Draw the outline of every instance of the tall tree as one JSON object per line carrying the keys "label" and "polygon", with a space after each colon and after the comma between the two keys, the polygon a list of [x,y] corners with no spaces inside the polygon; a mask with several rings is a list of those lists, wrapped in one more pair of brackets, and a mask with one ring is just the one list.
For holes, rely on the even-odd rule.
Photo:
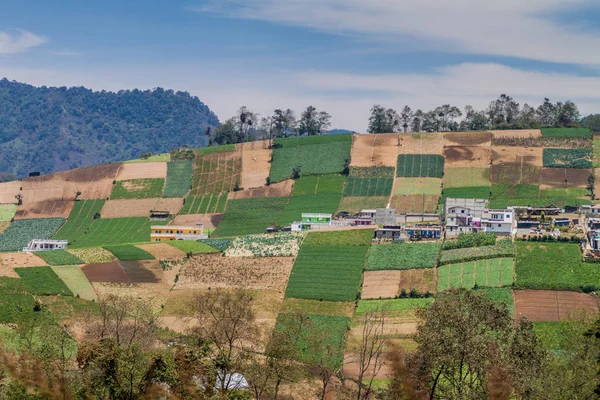
{"label": "tall tree", "polygon": [[406,133],[411,125],[414,117],[414,114],[412,110],[409,106],[404,106],[400,114],[400,122],[404,132]]}
{"label": "tall tree", "polygon": [[575,125],[579,122],[580,114],[577,106],[571,101],[567,100],[565,103],[559,102],[556,103],[556,122],[557,126],[568,126]]}
{"label": "tall tree", "polygon": [[422,110],[418,109],[414,113],[411,126],[411,131],[414,132],[421,132],[422,129],[423,117],[424,114]]}
{"label": "tall tree", "polygon": [[312,106],[308,106],[302,113],[299,125],[298,133],[302,135],[306,135],[310,136],[323,134],[331,125],[330,121],[331,117],[327,112],[323,111],[318,112],[316,108]]}
{"label": "tall tree", "polygon": [[530,106],[526,102],[522,108],[519,115],[518,120],[520,124],[524,127],[533,128],[537,123],[537,117],[535,108]]}
{"label": "tall tree", "polygon": [[435,108],[434,112],[437,117],[438,126],[437,130],[441,131],[445,131],[450,130],[450,127],[455,126],[453,123],[456,118],[462,116],[462,113],[458,107],[448,104]]}
{"label": "tall tree", "polygon": [[395,110],[391,109],[387,109],[380,105],[374,105],[371,110],[371,115],[369,119],[368,133],[392,133],[396,131],[398,126],[399,122],[398,116]]}
{"label": "tall tree", "polygon": [[590,129],[594,132],[600,132],[600,114],[592,114],[585,117],[581,120],[581,124],[582,126]]}
{"label": "tall tree", "polygon": [[295,113],[290,109],[286,109],[285,111],[281,109],[276,109],[274,113],[272,118],[274,126],[274,133],[276,137],[285,137],[289,136],[293,134],[297,124],[296,119]]}
{"label": "tall tree", "polygon": [[505,124],[512,124],[517,120],[520,108],[518,103],[510,96],[505,94],[501,94],[498,99],[490,103],[487,111],[488,117],[493,126],[499,126]]}
{"label": "tall tree", "polygon": [[245,106],[243,106],[238,110],[237,114],[238,124],[239,122],[240,135],[243,139],[243,141],[250,141],[254,139],[252,135],[256,130],[258,123],[259,118],[259,114],[256,113],[250,110]]}
{"label": "tall tree", "polygon": [[546,127],[551,127],[555,125],[557,120],[556,107],[552,102],[550,102],[549,98],[544,98],[543,103],[537,108],[536,113],[542,125]]}
{"label": "tall tree", "polygon": [[421,125],[421,130],[425,132],[435,132],[440,130],[440,123],[438,115],[434,110],[423,113]]}

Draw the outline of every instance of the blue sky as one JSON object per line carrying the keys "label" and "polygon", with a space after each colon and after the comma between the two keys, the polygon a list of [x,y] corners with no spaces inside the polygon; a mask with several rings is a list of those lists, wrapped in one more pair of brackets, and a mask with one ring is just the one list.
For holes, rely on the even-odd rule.
{"label": "blue sky", "polygon": [[583,114],[600,112],[600,2],[596,0],[265,0],[189,0],[104,1],[98,2],[65,0],[58,2],[22,0],[2,5],[0,16],[0,76],[37,85],[81,86],[108,90],[161,87],[186,90],[202,99],[222,120],[232,115],[242,104],[264,115],[279,107],[300,110],[310,104],[333,114],[333,126],[364,131],[371,106],[376,103],[399,109],[405,105],[426,110],[445,103],[482,108],[501,93],[508,93],[522,103],[538,105],[546,95],[555,101],[569,99],[578,103]]}

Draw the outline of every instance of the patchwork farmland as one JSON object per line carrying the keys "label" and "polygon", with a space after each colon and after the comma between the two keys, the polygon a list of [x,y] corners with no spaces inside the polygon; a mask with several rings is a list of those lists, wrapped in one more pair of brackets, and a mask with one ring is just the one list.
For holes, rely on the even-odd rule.
{"label": "patchwork farmland", "polygon": [[[397,225],[423,227],[437,226],[445,198],[485,199],[490,207],[522,206],[539,207],[573,207],[597,204],[593,178],[600,153],[588,130],[544,130],[295,137],[183,151],[120,164],[112,164],[0,184],[0,311],[0,338],[14,344],[21,334],[11,324],[43,318],[66,325],[73,336],[82,335],[81,318],[97,319],[98,302],[124,295],[148,304],[165,337],[186,341],[198,323],[194,302],[215,293],[245,293],[260,326],[258,352],[271,350],[272,340],[302,321],[292,358],[303,363],[322,357],[321,362],[339,372],[344,379],[357,379],[360,338],[368,314],[384,309],[388,312],[383,334],[390,344],[412,353],[420,344],[414,340],[420,325],[420,313],[459,288],[480,295],[507,309],[516,322],[524,316],[537,324],[569,323],[578,315],[599,315],[600,267],[581,253],[585,214],[569,213],[569,227],[556,227],[566,241],[539,236],[534,240],[486,235],[461,234],[458,238],[374,238],[377,227],[368,215],[381,208],[395,208]],[[320,231],[282,232],[305,213],[323,213],[364,220],[364,227],[334,223]],[[150,225],[193,225],[201,222],[208,239],[151,242]],[[34,253],[21,251],[31,239],[67,240],[67,249]],[[385,387],[393,371],[386,357],[386,366],[377,373],[375,380]],[[305,341],[317,338],[323,347],[304,352]],[[151,210],[171,214],[160,220],[150,220]],[[549,332],[547,325],[535,325],[536,330]]]}

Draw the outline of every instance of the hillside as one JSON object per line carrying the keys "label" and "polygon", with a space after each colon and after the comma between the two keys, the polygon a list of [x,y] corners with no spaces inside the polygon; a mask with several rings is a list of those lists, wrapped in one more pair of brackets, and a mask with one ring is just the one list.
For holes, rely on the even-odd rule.
{"label": "hillside", "polygon": [[184,143],[197,148],[207,143],[203,133],[207,127],[215,127],[219,122],[215,114],[196,97],[191,96],[187,93],[158,89],[142,91],[95,92],[82,87],[37,87],[4,79],[0,83],[0,173],[13,173],[18,177],[23,177],[33,170],[46,174],[56,171],[139,157],[141,153],[150,152],[155,153],[168,151]]}
{"label": "hillside", "polygon": [[[356,135],[344,134],[276,139],[272,147],[265,141],[193,149],[173,159],[171,154],[93,166],[0,184],[0,286],[8,295],[0,296],[0,338],[17,344],[23,331],[11,327],[39,323],[40,316],[47,316],[51,326],[64,326],[74,340],[97,340],[103,350],[105,344],[93,336],[102,310],[118,308],[113,296],[130,296],[127,313],[141,325],[148,342],[139,347],[139,371],[152,371],[152,346],[161,342],[160,351],[176,352],[202,342],[199,364],[241,373],[253,384],[269,367],[263,356],[273,344],[285,344],[269,362],[296,361],[285,368],[307,368],[298,377],[284,383],[286,391],[307,390],[319,394],[323,374],[338,372],[350,381],[373,381],[381,389],[390,384],[394,371],[389,362],[374,374],[360,375],[358,343],[373,314],[386,311],[380,334],[410,356],[429,349],[424,343],[447,345],[450,352],[461,346],[480,346],[476,339],[465,344],[461,335],[480,331],[461,328],[475,321],[514,330],[523,315],[530,320],[522,326],[539,335],[538,350],[562,368],[571,368],[570,354],[589,381],[597,383],[597,346],[591,346],[583,334],[599,316],[600,268],[581,253],[583,214],[564,214],[580,222],[561,228],[563,241],[536,234],[501,237],[493,233],[464,234],[457,239],[374,240],[376,225],[333,224],[324,230],[266,233],[267,228],[286,226],[301,219],[303,213],[359,213],[362,209],[393,208],[400,214],[429,214],[424,228],[439,227],[444,198],[487,199],[490,209],[516,205],[565,207],[594,204],[594,179],[600,179],[600,144],[587,129],[544,129],[540,130]],[[428,310],[450,298],[458,287],[466,290],[463,296],[477,295],[489,302],[486,311],[457,321],[460,326],[445,330],[433,321],[432,340],[417,340],[422,307]],[[208,324],[238,307],[244,308],[238,349],[249,347],[248,353],[230,355],[236,362],[222,363],[223,354],[207,352],[203,340],[224,338],[220,330],[192,331],[202,323]],[[165,235],[202,222],[209,239],[151,241],[151,226]],[[20,251],[31,239],[68,240],[68,250],[29,253]],[[586,343],[584,360],[569,346],[574,335]],[[391,361],[397,349],[382,345],[382,360]],[[505,345],[490,350],[486,344],[477,353],[507,351]],[[150,219],[158,210],[171,216],[159,221]],[[328,389],[335,399],[340,388],[334,380]],[[301,338],[285,342],[285,329]],[[451,305],[440,312],[442,316],[462,308]],[[174,363],[181,362],[184,353],[170,353]],[[529,216],[542,223],[551,215]],[[544,372],[551,379],[568,374]],[[153,316],[142,322],[142,310]],[[314,398],[301,391],[298,398]]]}

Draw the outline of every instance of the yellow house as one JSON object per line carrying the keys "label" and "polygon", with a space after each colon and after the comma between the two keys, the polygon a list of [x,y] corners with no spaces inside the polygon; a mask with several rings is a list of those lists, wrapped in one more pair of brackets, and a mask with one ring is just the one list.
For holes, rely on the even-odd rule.
{"label": "yellow house", "polygon": [[208,235],[204,234],[204,228],[203,223],[196,223],[196,226],[186,226],[164,225],[151,226],[151,241],[155,242],[177,240],[195,240],[208,238]]}

